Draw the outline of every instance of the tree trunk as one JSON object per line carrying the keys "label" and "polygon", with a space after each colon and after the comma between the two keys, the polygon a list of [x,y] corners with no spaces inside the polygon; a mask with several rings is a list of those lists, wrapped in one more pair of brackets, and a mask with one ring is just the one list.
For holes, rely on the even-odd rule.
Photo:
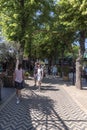
{"label": "tree trunk", "polygon": [[76,61],[76,83],[75,84],[78,89],[82,89],[82,84],[81,77],[82,67],[81,62],[82,64],[82,58],[84,53],[85,47],[85,31],[81,31],[80,34],[80,42],[79,40],[80,44],[79,55]]}
{"label": "tree trunk", "polygon": [[81,57],[77,58],[76,63],[76,84],[75,84],[78,89],[82,89],[82,87],[81,74],[82,69],[81,62],[81,58],[79,58]]}

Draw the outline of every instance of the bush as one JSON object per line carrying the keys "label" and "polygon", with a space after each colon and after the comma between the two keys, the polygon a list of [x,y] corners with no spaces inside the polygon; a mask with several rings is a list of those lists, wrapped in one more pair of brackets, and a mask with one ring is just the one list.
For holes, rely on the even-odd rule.
{"label": "bush", "polygon": [[24,75],[28,77],[29,76],[30,76],[29,72],[25,72],[25,74]]}

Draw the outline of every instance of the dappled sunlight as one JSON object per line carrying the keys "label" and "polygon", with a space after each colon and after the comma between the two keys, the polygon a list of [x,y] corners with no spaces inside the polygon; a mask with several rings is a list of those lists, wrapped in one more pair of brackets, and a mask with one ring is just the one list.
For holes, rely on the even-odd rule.
{"label": "dappled sunlight", "polygon": [[28,93],[26,93],[26,96],[22,99],[25,104],[26,107],[29,115],[31,115],[31,118],[32,124],[36,130],[42,129],[43,130],[45,129],[46,130],[50,129],[55,130],[61,129],[68,130],[67,126],[65,124],[61,118],[56,112],[54,108],[55,102],[51,99],[45,96],[42,96],[38,95],[32,91],[32,93],[30,90],[30,97]]}

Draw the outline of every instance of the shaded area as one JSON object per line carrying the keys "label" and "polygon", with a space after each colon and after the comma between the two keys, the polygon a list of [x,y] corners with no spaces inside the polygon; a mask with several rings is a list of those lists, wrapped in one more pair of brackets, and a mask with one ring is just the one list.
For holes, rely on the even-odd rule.
{"label": "shaded area", "polygon": [[[69,87],[73,85],[72,82],[72,81],[71,77],[69,81],[65,81],[61,78],[57,76],[58,77],[54,78],[51,76],[48,77],[43,79],[43,83],[48,84],[48,82],[51,86],[51,84],[54,85],[58,84],[61,85],[65,85],[65,83],[67,87]],[[83,77],[82,80],[82,88],[83,90],[87,90],[87,83],[85,79]]]}

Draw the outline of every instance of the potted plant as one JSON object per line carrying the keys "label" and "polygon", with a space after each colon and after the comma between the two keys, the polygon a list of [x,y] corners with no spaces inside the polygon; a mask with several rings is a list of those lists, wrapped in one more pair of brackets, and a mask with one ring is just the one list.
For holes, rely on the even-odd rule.
{"label": "potted plant", "polygon": [[27,80],[30,75],[28,71],[26,71],[24,75]]}

